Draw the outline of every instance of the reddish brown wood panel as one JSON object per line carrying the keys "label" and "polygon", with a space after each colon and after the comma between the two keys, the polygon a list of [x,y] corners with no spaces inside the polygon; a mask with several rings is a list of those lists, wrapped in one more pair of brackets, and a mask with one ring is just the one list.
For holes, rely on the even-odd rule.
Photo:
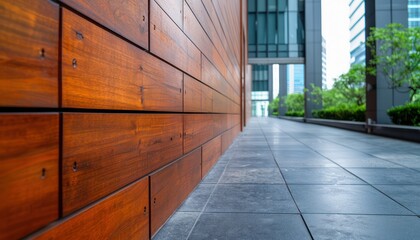
{"label": "reddish brown wood panel", "polygon": [[213,118],[211,114],[185,114],[184,117],[184,154],[192,150],[212,138],[213,134]]}
{"label": "reddish brown wood panel", "polygon": [[19,239],[28,234],[44,226],[58,218],[58,167],[59,161],[58,157],[59,125],[59,121],[58,114],[0,114],[0,197],[1,201],[0,208],[0,239]]}
{"label": "reddish brown wood panel", "polygon": [[222,154],[228,149],[231,144],[233,140],[233,138],[232,129],[230,129],[226,131],[221,135],[221,140]]}
{"label": "reddish brown wood panel", "polygon": [[217,161],[221,155],[221,146],[222,148],[221,141],[221,136],[219,135],[202,146],[202,178],[204,178]]}
{"label": "reddish brown wood panel", "polygon": [[216,48],[226,65],[228,70],[235,68],[232,62],[234,59],[227,55],[225,48],[228,44],[223,44],[214,26],[214,22],[218,22],[218,18],[211,19],[204,6],[202,1],[190,0],[186,0],[186,2],[194,14],[200,24],[213,43],[215,48]]}
{"label": "reddish brown wood panel", "polygon": [[91,207],[76,214],[67,219],[61,221],[56,225],[47,230],[32,237],[35,239],[117,239],[149,239],[149,184],[148,177],[136,182],[99,202]]}
{"label": "reddish brown wood panel", "polygon": [[3,0],[0,3],[0,50],[1,54],[0,59],[0,107],[58,107],[58,26],[59,10],[58,5],[50,1]]}
{"label": "reddish brown wood panel", "polygon": [[202,112],[206,112],[208,113],[213,112],[213,90],[209,87],[203,84],[201,84],[202,90],[202,96],[201,100],[202,108]]}
{"label": "reddish brown wood panel", "polygon": [[99,23],[144,48],[148,49],[148,0],[115,0],[111,1],[95,0],[60,0],[70,6],[79,12]]}
{"label": "reddish brown wood panel", "polygon": [[227,113],[228,111],[228,100],[226,97],[219,93],[215,91],[213,93],[213,112],[220,113]]}
{"label": "reddish brown wood panel", "polygon": [[154,174],[150,177],[151,185],[150,193],[151,195],[151,232],[153,236],[173,212],[185,199],[201,180],[201,148],[197,149],[176,162]]}
{"label": "reddish brown wood panel", "polygon": [[155,54],[181,69],[192,76],[197,79],[201,79],[201,54],[199,50],[166,14],[155,1],[151,1],[150,12],[150,51]]}
{"label": "reddish brown wood panel", "polygon": [[151,0],[156,2],[165,12],[178,26],[181,29],[183,29],[183,0]]}
{"label": "reddish brown wood panel", "polygon": [[228,114],[213,114],[213,136],[217,136],[228,129],[227,122]]}
{"label": "reddish brown wood panel", "polygon": [[202,86],[203,84],[193,78],[189,77],[188,75],[184,74],[184,112],[201,112],[202,110]]}
{"label": "reddish brown wood panel", "polygon": [[222,76],[228,76],[228,70],[225,64],[217,50],[208,36],[202,27],[197,20],[194,14],[186,3],[184,3],[184,32],[191,40],[200,50],[216,67],[222,74]]}
{"label": "reddish brown wood panel", "polygon": [[182,73],[174,68],[119,38],[63,8],[63,45],[62,68],[63,74],[62,81],[63,95],[62,99],[63,107],[82,108],[113,109],[141,110],[182,111]]}
{"label": "reddish brown wood panel", "polygon": [[142,115],[136,114],[89,114],[65,113],[63,117],[63,161],[62,165],[63,183],[63,213],[66,215],[116,190],[179,157],[182,155],[182,115],[146,114]]}

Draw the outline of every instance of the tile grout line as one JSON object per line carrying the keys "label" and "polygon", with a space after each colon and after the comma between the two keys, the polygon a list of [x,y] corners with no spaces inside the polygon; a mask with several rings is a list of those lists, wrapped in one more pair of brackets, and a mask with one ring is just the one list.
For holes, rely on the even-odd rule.
{"label": "tile grout line", "polygon": [[[286,187],[295,205],[304,224],[311,239],[315,239],[314,238],[308,226],[308,225],[303,217],[303,215],[298,205],[297,204],[295,199],[286,181],[279,165],[271,149],[270,144],[269,144],[265,133],[262,129],[259,121],[258,120],[258,125],[264,136],[264,138],[268,146],[276,164],[278,168],[283,180],[284,180],[285,184]],[[285,132],[281,130],[282,133],[286,133]],[[288,135],[287,132],[286,135]]]}
{"label": "tile grout line", "polygon": [[[365,183],[367,184],[363,184],[371,187],[388,198],[389,199],[394,202],[398,205],[410,212],[416,216],[417,214],[402,204],[379,189],[374,186],[374,185],[369,183],[360,177],[351,172],[346,168],[345,168],[333,160],[319,152],[317,150],[310,146],[299,140],[293,136],[283,131],[285,134],[304,145],[309,148],[313,151],[332,162],[353,176]],[[359,152],[375,157],[374,155],[360,151],[351,147],[349,147],[340,143],[338,144],[342,146],[356,151]],[[316,137],[329,142],[334,143],[336,143],[321,137],[314,136]],[[347,184],[347,186],[350,185],[363,185],[361,184]],[[380,158],[378,158],[387,162],[391,162],[390,161]],[[392,184],[384,184],[387,185],[394,185]],[[366,215],[364,214],[358,214],[361,215]],[[380,185],[382,184],[378,184],[376,185]],[[312,184],[315,185],[317,184]]]}
{"label": "tile grout line", "polygon": [[200,218],[204,212],[206,208],[218,185],[221,179],[223,174],[225,173],[227,166],[233,157],[234,156],[236,155],[236,146],[233,146],[233,143],[229,149],[225,151],[225,155],[227,151],[231,150],[233,151],[232,156],[229,157],[229,159],[225,165],[223,171],[220,176],[218,180],[214,185],[214,187],[209,196],[205,204],[197,217],[186,238],[187,239],[189,239]]}

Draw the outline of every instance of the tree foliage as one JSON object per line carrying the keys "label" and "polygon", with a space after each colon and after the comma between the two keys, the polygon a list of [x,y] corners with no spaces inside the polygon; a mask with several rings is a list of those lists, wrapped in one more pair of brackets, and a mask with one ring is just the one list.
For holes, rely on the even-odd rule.
{"label": "tree foliage", "polygon": [[409,90],[410,94],[410,101],[416,100],[415,99],[416,94],[420,92],[420,28],[404,28],[401,24],[393,23],[384,28],[371,28],[371,32],[366,44],[370,47],[373,58],[370,62],[369,73],[375,75],[377,74],[377,70],[383,73],[388,79],[390,88],[396,88],[400,89],[406,86]]}
{"label": "tree foliage", "polygon": [[313,85],[310,87],[312,88],[311,93],[312,97],[311,100],[318,104],[318,103],[322,103],[324,109],[332,107],[336,107],[343,106],[347,107],[352,106],[364,106],[366,101],[365,86],[365,78],[366,68],[362,65],[356,65],[351,66],[350,70],[346,73],[341,75],[334,81],[333,88],[328,90],[326,89],[322,89]]}

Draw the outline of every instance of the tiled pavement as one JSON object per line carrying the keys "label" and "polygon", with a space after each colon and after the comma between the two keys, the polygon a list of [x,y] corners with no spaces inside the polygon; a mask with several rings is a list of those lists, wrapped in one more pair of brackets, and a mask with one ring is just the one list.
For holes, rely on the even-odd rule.
{"label": "tiled pavement", "polygon": [[270,118],[254,118],[223,156],[208,175],[158,233],[154,239],[293,239],[420,239],[420,144],[413,143],[320,126]]}

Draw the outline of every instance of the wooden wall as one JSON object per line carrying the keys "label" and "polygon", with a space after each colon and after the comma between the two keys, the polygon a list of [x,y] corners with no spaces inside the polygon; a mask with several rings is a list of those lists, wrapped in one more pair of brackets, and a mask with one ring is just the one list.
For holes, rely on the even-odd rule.
{"label": "wooden wall", "polygon": [[94,236],[99,239],[150,239],[208,172],[239,133],[247,118],[245,109],[248,96],[246,92],[246,0],[117,0],[113,1],[91,0],[1,0],[0,8],[0,239],[83,239]]}

